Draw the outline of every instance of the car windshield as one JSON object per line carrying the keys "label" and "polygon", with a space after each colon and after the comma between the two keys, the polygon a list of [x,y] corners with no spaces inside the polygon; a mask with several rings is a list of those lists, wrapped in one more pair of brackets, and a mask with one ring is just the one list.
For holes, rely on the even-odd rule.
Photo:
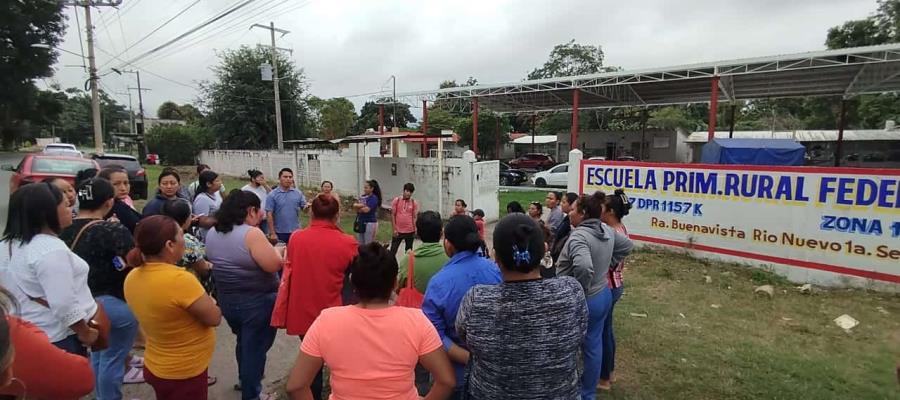
{"label": "car windshield", "polygon": [[58,174],[65,175],[77,175],[78,172],[84,170],[94,168],[93,163],[87,160],[84,161],[69,159],[39,158],[35,158],[32,164],[32,173]]}
{"label": "car windshield", "polygon": [[113,165],[118,165],[127,169],[128,170],[137,170],[141,168],[140,164],[136,160],[132,159],[120,158],[98,158],[96,160],[101,167],[105,167]]}
{"label": "car windshield", "polygon": [[74,146],[66,145],[47,145],[44,150],[63,150],[76,151],[76,150]]}

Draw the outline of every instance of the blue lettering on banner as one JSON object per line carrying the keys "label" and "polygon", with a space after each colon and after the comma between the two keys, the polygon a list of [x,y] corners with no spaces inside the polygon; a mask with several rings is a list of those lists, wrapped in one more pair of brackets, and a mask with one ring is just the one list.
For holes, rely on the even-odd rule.
{"label": "blue lettering on banner", "polygon": [[[688,171],[676,169],[657,169],[633,167],[621,167],[602,165],[588,165],[585,169],[584,181],[587,185],[629,190],[643,190],[786,201],[811,202],[806,183],[809,176],[788,175],[768,172],[750,172]],[[815,201],[821,204],[827,204],[895,209],[900,208],[900,180],[896,179],[847,176],[817,176],[818,192]]]}

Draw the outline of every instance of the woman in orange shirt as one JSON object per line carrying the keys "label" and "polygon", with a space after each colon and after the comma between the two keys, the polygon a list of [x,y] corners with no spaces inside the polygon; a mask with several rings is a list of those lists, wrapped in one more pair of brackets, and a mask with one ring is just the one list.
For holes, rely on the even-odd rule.
{"label": "woman in orange shirt", "polygon": [[[33,324],[8,314],[8,308],[12,306],[12,300],[7,291],[0,286],[0,398],[10,396],[34,399],[77,399],[90,393],[94,387],[94,377],[87,358],[67,352],[51,344],[46,334]],[[47,366],[53,366],[53,373],[48,373]]]}
{"label": "woman in orange shirt", "polygon": [[359,304],[325,309],[309,329],[301,345],[301,350],[287,383],[287,390],[292,399],[312,399],[310,386],[319,369],[327,362],[331,372],[332,398],[419,400],[413,377],[416,364],[421,363],[434,377],[434,383],[425,400],[446,399],[455,387],[455,375],[435,328],[419,309],[393,306],[390,298],[397,284],[398,265],[395,257],[377,242],[359,246],[359,255],[351,266],[351,282],[360,300]]}
{"label": "woman in orange shirt", "polygon": [[134,237],[136,247],[128,255],[128,264],[138,266],[128,274],[124,284],[125,298],[147,336],[147,342],[144,357],[144,378],[153,388],[158,400],[207,399],[208,368],[215,346],[215,327],[221,323],[221,311],[192,273],[175,265],[183,256],[185,246],[182,229],[171,217],[156,215],[144,219],[137,226]]}

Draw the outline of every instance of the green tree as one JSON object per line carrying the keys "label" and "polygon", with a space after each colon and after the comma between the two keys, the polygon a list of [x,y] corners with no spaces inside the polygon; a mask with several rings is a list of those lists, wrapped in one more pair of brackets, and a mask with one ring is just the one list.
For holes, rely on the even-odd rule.
{"label": "green tree", "polygon": [[57,58],[57,52],[44,48],[31,47],[37,44],[53,47],[59,46],[66,27],[63,12],[63,2],[47,1],[26,1],[4,0],[1,6],[3,10],[0,14],[0,65],[0,123],[0,135],[4,147],[8,148],[28,130],[29,121],[43,113],[40,107],[47,98],[42,96],[33,83],[33,79],[52,75],[52,66]]}
{"label": "green tree", "polygon": [[[417,122],[417,120],[410,111],[410,105],[402,103],[396,103],[396,117],[397,123],[395,125],[391,118],[394,108],[394,104],[390,103],[390,99],[382,99],[377,103],[384,103],[384,120],[385,130],[389,131],[395,126],[402,128],[406,128],[411,123]],[[370,101],[364,104],[357,119],[355,131],[361,133],[368,129],[378,130],[378,126],[379,104]]]}
{"label": "green tree", "polygon": [[657,109],[649,113],[649,117],[647,121],[647,125],[653,127],[664,130],[671,130],[682,129],[690,132],[696,129],[700,122],[690,117],[683,107],[670,106]]}
{"label": "green tree", "polygon": [[535,69],[527,75],[528,80],[581,75],[617,70],[615,67],[604,67],[604,53],[601,46],[587,45],[579,44],[573,39],[567,43],[555,46],[551,52],[548,60],[540,67]]}
{"label": "green tree", "polygon": [[[497,133],[497,124],[499,119],[500,129],[500,135],[499,137],[501,146],[509,141],[509,136],[503,133],[509,132],[511,128],[508,119],[496,114],[488,112],[480,112],[478,120],[478,157],[481,159],[492,159],[496,153]],[[457,117],[454,131],[460,136],[459,145],[469,147],[473,144],[473,119],[470,117]],[[429,127],[431,127],[431,115],[429,115]]]}
{"label": "green tree", "polygon": [[[271,51],[243,46],[238,49],[226,51],[220,55],[220,63],[213,68],[214,80],[201,83],[202,105],[208,112],[204,123],[218,133],[220,146],[231,148],[262,149],[273,148],[277,142],[275,116],[274,93],[272,82],[261,80],[259,66],[271,61]],[[309,117],[305,94],[305,80],[302,70],[295,67],[293,62],[279,54],[277,58],[279,74],[279,88],[285,140],[310,136],[314,132],[307,126]]]}
{"label": "green tree", "polygon": [[[36,121],[40,122],[40,131],[44,133],[55,132],[55,135],[70,143],[81,144],[93,144],[93,124],[90,93],[76,88],[70,88],[64,91],[43,92],[47,99],[52,98],[55,104],[46,103],[40,108],[48,113],[44,118]],[[128,131],[128,113],[123,105],[119,104],[101,89],[100,94],[101,116],[102,131],[104,132],[104,140],[110,140],[110,132],[121,131]]]}
{"label": "green tree", "polygon": [[149,152],[159,154],[164,163],[171,165],[185,165],[194,164],[198,155],[202,149],[213,147],[215,142],[214,137],[209,129],[204,127],[188,125],[160,125],[153,128],[147,132],[147,141]]}
{"label": "green tree", "polygon": [[160,105],[157,111],[157,117],[161,119],[180,120],[190,122],[197,122],[203,118],[202,113],[197,108],[190,104],[186,103],[182,105],[178,105],[177,103],[170,101],[166,101]]}
{"label": "green tree", "polygon": [[309,100],[309,104],[312,114],[318,137],[326,139],[333,139],[343,137],[352,129],[356,118],[355,108],[352,102],[344,98],[334,98],[325,100],[312,96]]}
{"label": "green tree", "polygon": [[182,119],[178,104],[171,101],[166,101],[159,106],[157,110],[157,117],[161,119],[178,120]]}

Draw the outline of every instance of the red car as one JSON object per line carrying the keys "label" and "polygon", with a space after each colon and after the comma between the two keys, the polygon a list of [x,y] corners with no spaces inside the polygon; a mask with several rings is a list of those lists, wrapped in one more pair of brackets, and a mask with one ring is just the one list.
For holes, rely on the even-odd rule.
{"label": "red car", "polygon": [[13,172],[10,182],[10,192],[17,190],[20,186],[31,183],[40,182],[46,179],[54,177],[61,177],[73,184],[76,176],[79,172],[88,169],[100,169],[96,161],[88,159],[74,157],[34,154],[27,154],[16,168],[11,165],[3,165],[1,169]]}
{"label": "red car", "polygon": [[529,153],[508,162],[509,166],[517,169],[540,170],[544,170],[557,164],[549,154]]}

